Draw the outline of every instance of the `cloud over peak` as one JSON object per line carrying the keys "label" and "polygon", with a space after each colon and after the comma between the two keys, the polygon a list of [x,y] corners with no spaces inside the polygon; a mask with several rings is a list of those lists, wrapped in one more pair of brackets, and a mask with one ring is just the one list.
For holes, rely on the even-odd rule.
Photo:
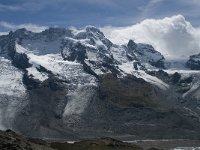
{"label": "cloud over peak", "polygon": [[7,30],[15,30],[23,28],[25,28],[30,31],[35,32],[41,32],[48,28],[47,26],[41,26],[33,24],[22,24],[18,25],[6,22],[2,22],[4,21],[0,22],[0,27],[1,27]]}
{"label": "cloud over peak", "polygon": [[177,57],[181,58],[183,57],[187,57],[190,55],[195,54],[200,52],[200,30],[199,28],[195,28],[181,15],[175,15],[177,16],[167,17],[163,19],[147,19],[137,24],[131,26],[123,27],[112,27],[110,26],[102,28],[102,30],[104,33],[112,42],[120,44],[125,44],[131,39],[135,40],[137,42],[147,43],[152,45],[159,51],[167,57]]}

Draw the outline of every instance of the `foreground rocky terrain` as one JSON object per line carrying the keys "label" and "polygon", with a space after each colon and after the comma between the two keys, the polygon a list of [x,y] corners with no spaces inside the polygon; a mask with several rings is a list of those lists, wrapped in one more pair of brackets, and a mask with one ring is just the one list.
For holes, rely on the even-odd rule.
{"label": "foreground rocky terrain", "polygon": [[3,150],[57,150],[170,150],[197,150],[200,146],[200,141],[198,140],[155,140],[157,141],[151,140],[138,140],[127,143],[128,142],[121,142],[121,141],[110,138],[104,138],[92,139],[84,140],[76,142],[72,142],[58,141],[60,142],[52,141],[47,141],[39,139],[29,138],[21,135],[11,130],[8,130],[4,131],[0,131],[0,149]]}
{"label": "foreground rocky terrain", "polygon": [[80,29],[74,29],[50,28],[40,33],[34,33],[24,29],[20,29],[0,37],[0,129],[6,129],[10,128],[27,136],[38,138],[47,139],[81,140],[79,139],[102,137],[110,137],[123,140],[154,139],[200,139],[200,124],[199,120],[200,116],[199,102],[200,98],[200,74],[198,70],[198,59],[199,55],[191,56],[187,61],[182,64],[182,68],[170,68],[177,65],[164,59],[164,56],[148,44],[136,43],[131,39],[126,45],[118,45],[108,40],[100,30],[91,26]]}
{"label": "foreground rocky terrain", "polygon": [[115,149],[122,150],[142,150],[142,148],[133,144],[124,143],[110,138],[106,138],[93,140],[86,140],[78,142],[73,143],[75,144],[54,142],[52,143],[48,143],[42,140],[30,138],[27,138],[16,133],[10,130],[8,130],[4,132],[2,131],[0,131],[0,149],[3,150],[50,150],[117,150]]}

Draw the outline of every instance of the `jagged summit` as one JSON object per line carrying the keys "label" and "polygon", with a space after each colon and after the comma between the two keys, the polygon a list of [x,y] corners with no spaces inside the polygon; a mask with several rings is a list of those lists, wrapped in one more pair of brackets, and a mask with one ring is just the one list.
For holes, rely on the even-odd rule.
{"label": "jagged summit", "polygon": [[133,53],[138,60],[139,61],[142,63],[148,63],[153,66],[160,68],[164,68],[165,66],[165,61],[164,63],[165,59],[164,56],[159,52],[154,49],[152,45],[139,43],[140,44],[136,44],[133,40],[129,40],[127,47],[128,47],[130,53]]}

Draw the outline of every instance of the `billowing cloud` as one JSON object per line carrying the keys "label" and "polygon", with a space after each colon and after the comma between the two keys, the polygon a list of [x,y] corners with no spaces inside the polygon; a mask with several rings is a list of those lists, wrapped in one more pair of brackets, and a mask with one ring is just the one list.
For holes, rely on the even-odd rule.
{"label": "billowing cloud", "polygon": [[187,21],[185,19],[182,15],[175,15],[177,16],[167,17],[163,19],[147,19],[143,21],[142,22],[131,26],[125,27],[112,27],[110,26],[101,28],[101,29],[108,38],[113,42],[119,44],[125,44],[131,39],[135,40],[136,42],[147,43],[152,45],[166,57],[177,57],[181,58],[186,57],[193,54],[200,53],[200,30],[199,28],[195,28]]}
{"label": "billowing cloud", "polygon": [[7,30],[15,30],[23,28],[25,28],[30,31],[35,32],[39,32],[43,31],[49,27],[45,26],[40,26],[33,24],[22,24],[18,25],[6,22],[0,22],[0,27],[1,27]]}

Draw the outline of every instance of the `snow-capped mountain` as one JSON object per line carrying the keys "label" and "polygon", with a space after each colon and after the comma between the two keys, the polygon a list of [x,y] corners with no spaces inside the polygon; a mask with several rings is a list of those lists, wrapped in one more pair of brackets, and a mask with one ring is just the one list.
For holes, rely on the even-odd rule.
{"label": "snow-capped mountain", "polygon": [[185,66],[190,66],[185,70],[171,70],[163,55],[150,45],[141,43],[136,43],[131,39],[127,44],[121,45],[113,43],[104,36],[103,32],[91,25],[81,29],[69,28],[71,29],[55,28],[51,28],[39,33],[34,33],[25,29],[21,29],[11,32],[7,35],[0,36],[0,129],[11,128],[30,136],[48,138],[55,138],[76,139],[85,137],[108,136],[117,136],[124,139],[145,138],[181,138],[185,133],[189,137],[199,137],[198,131],[200,130],[199,119],[199,92],[200,74],[198,70],[191,70],[200,68],[191,66],[196,66],[197,56],[191,56]]}

